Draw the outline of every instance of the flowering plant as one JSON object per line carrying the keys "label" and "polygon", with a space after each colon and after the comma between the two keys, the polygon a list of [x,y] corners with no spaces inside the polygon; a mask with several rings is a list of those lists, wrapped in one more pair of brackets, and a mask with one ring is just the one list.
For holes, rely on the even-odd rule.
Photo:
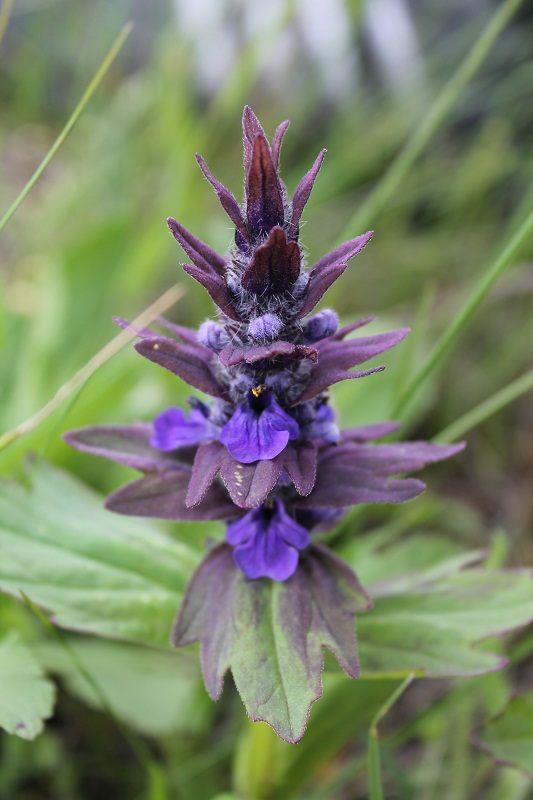
{"label": "flowering plant", "polygon": [[[174,406],[164,411],[150,424],[90,427],[69,432],[65,439],[77,449],[109,458],[143,472],[143,477],[115,491],[107,500],[107,508],[122,514],[178,520],[226,520],[226,541],[210,548],[191,580],[174,627],[171,640],[176,647],[200,640],[203,675],[211,697],[219,698],[225,674],[229,667],[251,717],[268,721],[285,740],[297,741],[303,733],[311,703],[320,695],[324,647],[332,649],[344,670],[354,679],[359,673],[355,627],[355,613],[371,608],[372,602],[349,567],[317,541],[319,534],[335,524],[348,507],[362,503],[403,502],[414,498],[425,489],[421,480],[396,476],[457,454],[464,446],[409,442],[372,443],[399,428],[391,422],[340,431],[326,391],[335,383],[381,371],[384,367],[354,369],[399,343],[409,331],[404,329],[350,339],[350,334],[371,321],[369,317],[339,329],[337,315],[329,308],[312,313],[331,285],[370,241],[372,231],[344,243],[307,269],[299,239],[300,220],[325,154],[323,150],[290,199],[279,173],[280,148],[289,122],[279,125],[270,144],[255,114],[246,106],[243,117],[245,189],[243,206],[213,177],[200,155],[196,159],[235,227],[235,244],[228,257],[221,256],[170,217],[169,228],[191,261],[182,268],[208,291],[218,309],[217,320],[206,320],[197,331],[160,319],[170,336],[139,328],[136,350],[212,399],[191,398],[189,414]],[[289,700],[279,697],[267,664],[275,649]]]}

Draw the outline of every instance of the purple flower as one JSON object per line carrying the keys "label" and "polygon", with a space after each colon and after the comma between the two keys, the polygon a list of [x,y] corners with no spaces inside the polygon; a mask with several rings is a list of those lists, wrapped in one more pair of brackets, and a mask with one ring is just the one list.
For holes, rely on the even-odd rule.
{"label": "purple flower", "polygon": [[300,552],[310,544],[310,535],[308,530],[297,523],[286,511],[281,500],[275,500],[270,503],[266,503],[255,509],[236,521],[228,525],[226,536],[227,542],[235,547],[233,554],[236,564],[249,579],[267,577],[277,581],[287,580],[296,571]]}
{"label": "purple flower", "polygon": [[[249,578],[267,576],[282,581],[296,570],[298,551],[307,545],[311,526],[337,518],[349,506],[361,503],[402,502],[416,497],[425,487],[418,479],[392,477],[455,454],[462,446],[439,446],[420,442],[371,445],[367,443],[394,430],[390,423],[341,433],[325,394],[332,384],[382,371],[382,366],[359,370],[358,366],[400,343],[409,330],[405,329],[366,336],[351,335],[372,320],[367,318],[339,329],[337,315],[331,309],[310,313],[373,235],[370,231],[338,246],[307,269],[299,239],[300,220],[326,153],[322,151],[298,186],[291,201],[279,173],[280,148],[289,123],[280,124],[270,143],[254,113],[246,106],[243,115],[245,192],[242,204],[211,173],[200,155],[197,161],[235,227],[235,246],[222,257],[171,217],[167,224],[190,261],[182,268],[206,289],[218,308],[218,319],[204,321],[198,332],[163,320],[158,320],[172,335],[159,335],[146,328],[136,330],[138,353],[211,397],[208,406],[195,400],[188,417],[177,407],[167,409],[150,425],[95,427],[73,432],[66,437],[70,445],[139,469],[145,476],[113,493],[107,506],[120,513],[176,519],[231,519],[246,510],[246,514],[228,527],[228,541],[235,546],[235,561]],[[120,318],[118,325],[132,327]]]}
{"label": "purple flower", "polygon": [[289,441],[297,438],[299,434],[299,425],[277,402],[271,393],[261,385],[248,392],[248,402],[239,405],[229,422],[224,426],[219,437],[221,443],[225,444],[230,454],[239,462],[247,464],[260,460],[273,459],[285,449]]}
{"label": "purple flower", "polygon": [[311,440],[316,439],[321,439],[330,444],[336,444],[340,436],[340,430],[335,420],[335,414],[332,408],[326,403],[320,405],[313,417],[304,426],[301,431],[302,435]]}
{"label": "purple flower", "polygon": [[150,440],[150,445],[162,451],[170,451],[181,448],[196,445],[207,440],[218,438],[220,429],[209,420],[203,408],[200,406],[191,408],[188,421],[184,412],[180,408],[172,407],[158,415],[154,421],[154,433]]}

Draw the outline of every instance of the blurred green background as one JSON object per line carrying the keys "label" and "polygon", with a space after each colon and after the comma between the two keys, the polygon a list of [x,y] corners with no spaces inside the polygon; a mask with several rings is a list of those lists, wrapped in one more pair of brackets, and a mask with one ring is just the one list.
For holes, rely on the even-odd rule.
{"label": "blurred green background", "polygon": [[[498,4],[486,0],[440,3],[436,0],[293,0],[289,2],[146,0],[18,0],[3,3],[5,30],[0,46],[0,214],[7,210],[55,140],[124,22],[133,20],[133,32],[69,138],[0,237],[0,434],[37,412],[116,332],[112,314],[132,319],[172,284],[180,282],[187,293],[166,316],[193,327],[214,313],[208,296],[179,269],[183,256],[167,231],[165,217],[172,215],[222,253],[233,240],[229,223],[193,158],[200,150],[215,174],[240,198],[242,187],[240,115],[245,102],[253,107],[269,136],[282,119],[292,119],[282,152],[282,175],[291,194],[322,146],[329,152],[306,210],[301,236],[311,264],[345,238],[363,233],[352,224],[410,135],[416,132],[458,64],[473,48]],[[376,214],[366,211],[365,226],[375,228],[375,238],[328,294],[327,301],[346,320],[376,312],[375,330],[401,324],[413,327],[412,343],[386,355],[387,373],[337,388],[333,395],[346,425],[389,418],[401,391],[509,235],[530,210],[533,202],[533,3],[523,2],[398,186]],[[420,502],[420,519],[461,544],[482,548],[499,531],[510,565],[531,564],[533,415],[527,394],[468,433],[468,451],[458,460],[430,471],[431,494]],[[489,798],[493,800],[533,797],[528,779],[513,770],[499,770],[469,744],[468,735],[476,720],[476,702],[495,712],[503,692],[500,676],[454,686],[415,687],[393,717],[384,760],[388,798]],[[0,798],[7,800],[142,798],[144,774],[106,715],[96,711],[49,655],[48,664],[63,675],[58,710],[47,731],[32,744],[0,734]],[[514,265],[494,287],[445,362],[429,380],[405,419],[408,436],[429,438],[531,368],[533,243],[529,238]],[[87,424],[148,420],[168,405],[185,401],[188,388],[126,349],[103,366],[76,395],[34,431],[0,453],[0,473],[21,477],[28,452],[38,452],[106,493],[130,475],[126,470],[71,451],[61,442],[60,431]],[[214,708],[194,682],[195,704],[183,702],[168,719],[161,697],[152,725],[124,715],[125,723],[145,737],[149,750],[167,765],[172,797],[208,800],[232,785],[230,777],[244,713],[231,692]],[[313,773],[311,756],[300,769],[309,771],[291,797],[352,799],[367,796],[359,736],[391,687],[366,683],[352,702],[357,723]],[[2,625],[37,631],[31,614],[3,598]],[[359,520],[362,529],[390,522],[390,511],[369,512]],[[90,657],[98,663],[120,664],[125,644]],[[531,688],[531,660],[511,675],[513,686]],[[168,665],[158,663],[158,692],[174,693]],[[191,541],[197,530],[168,526],[174,535]]]}

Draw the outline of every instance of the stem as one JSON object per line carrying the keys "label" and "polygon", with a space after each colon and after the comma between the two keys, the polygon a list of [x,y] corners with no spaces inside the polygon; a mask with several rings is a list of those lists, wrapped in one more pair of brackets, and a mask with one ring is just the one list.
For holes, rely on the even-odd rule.
{"label": "stem", "polygon": [[123,330],[94,355],[72,378],[60,387],[52,399],[35,414],[24,421],[11,430],[0,436],[0,452],[19,438],[35,429],[44,421],[62,404],[64,400],[85,383],[96,371],[116,354],[136,336],[135,330],[146,326],[178,301],[184,295],[185,291],[182,286],[176,284],[168,290],[138,316],[132,323],[130,329]]}
{"label": "stem", "polygon": [[369,197],[348,223],[341,239],[344,240],[352,237],[355,232],[374,226],[376,217],[389,200],[454,104],[465,85],[469,82],[484,60],[500,33],[521,4],[522,0],[508,0],[499,6],[473,47],[462,61],[457,70],[442,90],[425,117],[393,161],[385,174]]}
{"label": "stem", "polygon": [[14,3],[14,0],[5,0],[0,11],[0,43],[2,42],[5,32],[7,28],[13,7]]}
{"label": "stem", "polygon": [[382,719],[417,676],[413,671],[405,679],[394,691],[378,711],[374,717],[369,728],[368,747],[369,796],[369,800],[383,800],[383,791],[381,779],[380,760],[377,726]]}
{"label": "stem", "polygon": [[533,369],[532,369],[490,397],[440,432],[434,439],[439,442],[452,442],[463,436],[467,432],[522,395],[533,388]]}
{"label": "stem", "polygon": [[499,278],[512,263],[521,246],[533,230],[533,209],[516,232],[506,244],[488,269],[483,275],[463,306],[444,332],[427,358],[406,389],[402,394],[393,412],[393,417],[402,416],[416,396],[423,383],[447,353],[482,302],[489,291]]}
{"label": "stem", "polygon": [[22,191],[4,215],[0,221],[0,232],[17,210],[40,177],[78,120],[95,91],[123,46],[133,27],[133,23],[127,23],[120,32],[108,53],[98,68],[89,85],[65,126],[47,154]]}

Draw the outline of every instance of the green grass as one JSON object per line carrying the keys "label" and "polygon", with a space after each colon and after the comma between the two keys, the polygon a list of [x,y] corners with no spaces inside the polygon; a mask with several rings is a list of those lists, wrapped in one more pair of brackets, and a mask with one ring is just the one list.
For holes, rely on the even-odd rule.
{"label": "green grass", "polygon": [[[281,118],[292,117],[282,156],[283,177],[291,193],[322,145],[329,151],[307,211],[302,236],[311,263],[342,239],[375,227],[375,238],[326,298],[348,320],[377,311],[379,326],[412,325],[412,340],[386,356],[388,371],[332,392],[346,426],[397,415],[413,438],[469,439],[466,455],[427,473],[430,492],[410,508],[357,511],[339,531],[340,543],[378,527],[388,543],[415,532],[466,548],[485,547],[496,529],[513,566],[531,563],[531,408],[531,271],[533,214],[530,87],[532,54],[519,22],[509,24],[521,4],[516,0],[499,3],[492,17],[451,34],[442,29],[433,52],[420,19],[428,81],[425,97],[413,97],[414,117],[375,78],[349,88],[344,103],[329,104],[312,69],[297,61],[279,93],[265,88],[262,50],[295,25],[296,4],[286,2],[272,25],[245,46],[217,96],[203,99],[195,81],[193,49],[162,4],[149,30],[149,45],[139,58],[140,38],[126,26],[107,50],[127,18],[125,8],[67,0],[20,15],[16,5],[4,0],[0,10],[0,291],[0,472],[6,477],[22,476],[29,455],[37,451],[106,493],[119,484],[127,471],[68,450],[60,432],[81,425],[150,419],[166,405],[183,402],[188,388],[136,357],[110,321],[113,314],[134,319],[162,296],[172,318],[193,326],[214,313],[206,295],[179,270],[180,255],[164,226],[169,214],[223,252],[231,241],[231,230],[193,159],[197,149],[238,197],[241,191],[240,112],[250,101],[270,135]],[[441,686],[418,680],[401,699],[402,684],[386,678],[362,682],[353,691],[339,675],[327,672],[324,697],[313,710],[308,733],[297,749],[278,741],[267,727],[249,725],[231,687],[216,708],[198,691],[198,720],[184,718],[181,730],[150,739],[139,763],[127,750],[128,771],[116,770],[125,744],[109,713],[94,711],[76,691],[62,687],[58,717],[33,744],[0,734],[0,796],[6,800],[52,795],[60,800],[89,800],[99,797],[193,800],[361,798],[526,800],[533,796],[528,780],[517,770],[500,768],[468,742],[474,723],[500,710],[515,687],[513,672]],[[1,627],[18,629],[35,650],[49,636],[24,605],[0,598]],[[360,3],[350,3],[354,40],[360,35]],[[520,664],[532,658],[531,636],[520,648]],[[83,741],[83,757],[73,752],[70,740]],[[178,538],[189,534],[167,526]],[[132,729],[133,742],[145,733]]]}

